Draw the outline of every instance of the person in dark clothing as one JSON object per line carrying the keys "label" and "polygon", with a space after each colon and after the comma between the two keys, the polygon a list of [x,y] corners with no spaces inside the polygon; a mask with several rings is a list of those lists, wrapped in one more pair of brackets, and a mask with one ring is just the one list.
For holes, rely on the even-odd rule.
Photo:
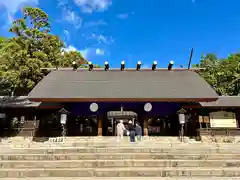
{"label": "person in dark clothing", "polygon": [[132,122],[133,121],[129,121],[128,123],[128,127],[130,139],[130,142],[135,142],[135,128]]}
{"label": "person in dark clothing", "polygon": [[136,124],[135,130],[135,134],[138,141],[142,140],[141,139],[142,133],[142,128],[139,123],[138,121]]}

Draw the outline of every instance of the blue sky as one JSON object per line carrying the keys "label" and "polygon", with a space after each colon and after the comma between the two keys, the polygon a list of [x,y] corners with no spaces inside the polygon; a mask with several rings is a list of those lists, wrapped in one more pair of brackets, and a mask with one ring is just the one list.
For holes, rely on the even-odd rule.
{"label": "blue sky", "polygon": [[77,49],[88,59],[97,64],[103,64],[107,59],[112,67],[118,67],[122,59],[125,60],[127,67],[134,67],[140,59],[145,67],[150,67],[154,60],[158,60],[158,67],[167,67],[168,62],[172,59],[175,63],[175,67],[186,66],[188,62],[190,49],[193,47],[195,51],[193,59],[193,63],[197,63],[202,54],[210,53],[214,53],[221,57],[225,57],[230,53],[239,52],[240,46],[240,0],[137,0],[0,0],[0,36],[7,36],[11,35],[7,31],[12,19],[19,17],[21,8],[25,5],[31,5],[40,7],[49,14],[52,26],[52,32],[58,35],[65,41],[68,50]]}

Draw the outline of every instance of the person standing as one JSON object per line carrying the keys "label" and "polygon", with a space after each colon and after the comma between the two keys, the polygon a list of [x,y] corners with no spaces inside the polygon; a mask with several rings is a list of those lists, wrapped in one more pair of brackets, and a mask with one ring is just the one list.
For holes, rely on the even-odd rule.
{"label": "person standing", "polygon": [[123,135],[125,130],[126,130],[124,124],[123,125],[123,120],[119,120],[121,121],[117,124],[117,139],[120,140],[118,139],[123,139]]}
{"label": "person standing", "polygon": [[140,122],[136,122],[135,132],[136,134],[137,141],[140,141],[142,136],[142,128],[139,123]]}
{"label": "person standing", "polygon": [[128,128],[129,132],[130,140],[131,143],[135,142],[135,129],[133,124],[131,120],[128,122]]}

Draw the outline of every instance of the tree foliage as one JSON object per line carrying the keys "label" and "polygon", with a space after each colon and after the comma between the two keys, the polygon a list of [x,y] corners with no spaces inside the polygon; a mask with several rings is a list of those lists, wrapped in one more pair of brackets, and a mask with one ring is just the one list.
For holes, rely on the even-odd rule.
{"label": "tree foliage", "polygon": [[206,54],[208,55],[202,57],[200,63],[193,66],[197,67],[204,68],[204,70],[200,71],[200,75],[212,86],[219,95],[240,95],[240,54],[233,54],[227,57],[228,58],[221,59],[217,58],[217,56],[213,54]]}
{"label": "tree foliage", "polygon": [[51,28],[48,16],[45,12],[38,8],[27,7],[23,9],[23,17],[14,21],[9,31],[15,35],[11,38],[0,37],[0,82],[0,86],[1,90],[5,92],[10,91],[14,91],[14,95],[27,95],[30,90],[42,79],[44,75],[40,68],[49,67],[69,67],[72,65],[72,61],[76,61],[80,66],[88,62],[81,56],[80,52],[75,51],[73,52],[67,52],[63,53],[64,43],[58,36],[51,34]]}
{"label": "tree foliage", "polygon": [[73,61],[77,61],[76,62],[80,68],[84,68],[88,67],[85,65],[88,63],[87,60],[85,60],[82,56],[80,52],[76,51],[64,52],[63,50],[62,55],[62,60],[60,66],[63,67],[69,67],[72,63]]}

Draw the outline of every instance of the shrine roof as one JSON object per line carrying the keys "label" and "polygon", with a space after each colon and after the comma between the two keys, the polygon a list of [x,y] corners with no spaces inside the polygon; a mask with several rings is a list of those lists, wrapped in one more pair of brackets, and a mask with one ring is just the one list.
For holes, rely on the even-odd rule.
{"label": "shrine roof", "polygon": [[166,69],[157,69],[155,72],[150,69],[141,69],[139,72],[134,69],[130,69],[122,71],[118,69],[106,71],[102,69],[95,69],[91,71],[84,69],[78,69],[76,72],[69,69],[64,69],[62,70],[52,71],[40,81],[30,93],[28,97],[32,100],[37,101],[57,101],[61,102],[94,101],[151,101],[192,101],[196,102],[203,101],[213,101],[219,98],[210,85],[201,77],[195,72],[191,70],[181,69],[174,69],[170,71]]}

